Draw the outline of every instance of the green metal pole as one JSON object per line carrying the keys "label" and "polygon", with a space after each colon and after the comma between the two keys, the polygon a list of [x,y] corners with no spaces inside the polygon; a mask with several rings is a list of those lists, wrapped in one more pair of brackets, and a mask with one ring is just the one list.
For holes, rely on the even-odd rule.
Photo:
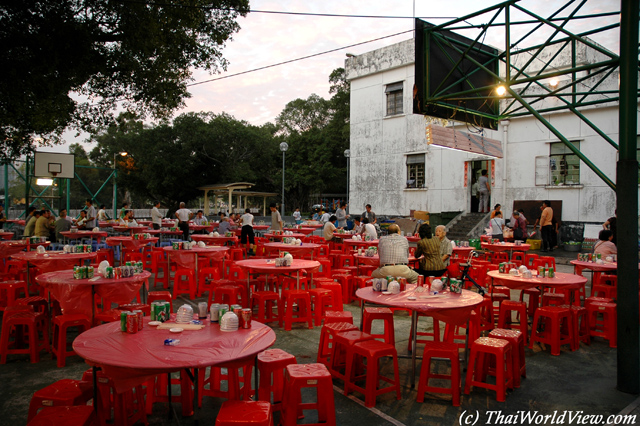
{"label": "green metal pole", "polygon": [[67,178],[66,181],[67,185],[66,192],[66,205],[67,211],[69,214],[70,210],[70,203],[71,183],[71,179]]}
{"label": "green metal pole", "polygon": [[9,209],[10,205],[9,188],[9,175],[8,170],[9,166],[8,163],[5,163],[4,168],[4,176],[5,200],[4,204],[5,212],[5,217],[9,218],[8,217]]}
{"label": "green metal pole", "polygon": [[640,393],[640,353],[638,281],[639,277],[638,264],[638,174],[637,147],[637,119],[638,95],[637,66],[639,33],[638,28],[639,0],[621,0],[620,62],[619,145],[619,160],[617,166],[617,219],[619,223],[617,235],[618,255],[618,299],[617,313],[618,335],[617,364],[617,389],[625,393],[636,394]]}
{"label": "green metal pole", "polygon": [[115,163],[115,159],[114,157],[114,161],[113,182],[113,217],[112,215],[113,220],[117,220],[118,219],[117,212],[117,169]]}
{"label": "green metal pole", "polygon": [[30,205],[29,200],[29,192],[30,188],[29,175],[30,171],[29,166],[29,155],[26,156],[25,178],[25,216],[26,218],[26,213]]}

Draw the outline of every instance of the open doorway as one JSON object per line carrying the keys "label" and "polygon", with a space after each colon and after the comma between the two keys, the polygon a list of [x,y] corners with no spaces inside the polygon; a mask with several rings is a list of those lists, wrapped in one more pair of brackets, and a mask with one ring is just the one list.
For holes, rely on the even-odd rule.
{"label": "open doorway", "polygon": [[[489,184],[493,188],[492,178],[493,174],[492,172],[493,160],[474,160],[469,161],[470,193],[469,191],[470,207],[470,212],[480,212],[480,190],[478,182],[482,174],[482,170],[487,170],[487,177]],[[489,199],[487,205],[490,212],[491,200],[491,194],[489,194]]]}

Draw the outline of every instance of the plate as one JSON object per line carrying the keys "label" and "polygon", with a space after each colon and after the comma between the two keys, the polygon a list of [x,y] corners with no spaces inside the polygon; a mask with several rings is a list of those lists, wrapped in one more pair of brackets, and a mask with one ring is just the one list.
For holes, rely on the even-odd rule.
{"label": "plate", "polygon": [[174,333],[180,333],[184,330],[181,328],[172,328],[168,330],[171,332]]}
{"label": "plate", "polygon": [[159,321],[151,321],[147,324],[150,326],[157,326],[161,324],[161,322]]}
{"label": "plate", "polygon": [[410,296],[406,298],[409,300],[417,300],[417,297],[413,296]]}
{"label": "plate", "polygon": [[388,295],[392,294],[391,292],[387,291],[383,291],[382,294],[384,295]]}

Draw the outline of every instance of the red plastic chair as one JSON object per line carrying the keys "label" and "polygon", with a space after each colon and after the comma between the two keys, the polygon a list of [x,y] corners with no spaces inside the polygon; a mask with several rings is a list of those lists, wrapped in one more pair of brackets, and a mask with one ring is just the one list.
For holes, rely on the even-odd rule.
{"label": "red plastic chair", "polygon": [[191,270],[184,269],[180,269],[176,271],[174,278],[174,283],[172,291],[172,295],[173,299],[176,299],[178,295],[188,293],[191,300],[194,300],[196,297],[196,284],[194,272]]}

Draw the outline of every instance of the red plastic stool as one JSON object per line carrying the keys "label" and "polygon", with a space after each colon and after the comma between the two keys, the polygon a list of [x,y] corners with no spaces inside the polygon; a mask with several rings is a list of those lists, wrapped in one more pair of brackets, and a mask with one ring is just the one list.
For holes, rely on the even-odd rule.
{"label": "red plastic stool", "polygon": [[591,333],[590,335],[589,317],[587,308],[575,305],[563,305],[560,307],[570,309],[571,315],[572,314],[574,343],[572,350],[578,350],[580,342],[583,342],[590,346],[590,341]]}
{"label": "red plastic stool", "polygon": [[[485,294],[483,298],[491,300],[491,320],[494,325],[499,317],[500,307],[503,302],[510,300],[509,296],[503,293],[495,293],[491,294]],[[493,304],[497,302],[497,306]]]}
{"label": "red plastic stool", "polygon": [[[8,354],[29,354],[31,363],[37,363],[40,359],[40,353],[43,349],[49,351],[49,337],[45,314],[33,312],[32,306],[21,306],[17,307],[8,308],[3,315],[1,332],[0,333],[0,364],[6,364]],[[28,348],[19,348],[18,346],[22,345],[24,332],[26,331],[28,335]],[[14,341],[10,342],[10,337],[14,329],[17,333]]]}
{"label": "red plastic stool", "polygon": [[[297,424],[298,413],[302,410],[317,410],[317,416],[320,423],[307,424],[318,426],[322,425],[327,426],[336,426],[335,405],[333,391],[333,386],[331,376],[325,365],[324,364],[291,364],[286,367],[285,378],[285,388],[283,397],[281,423],[284,426],[292,426]],[[302,388],[315,388],[317,397],[316,402],[302,402]]]}
{"label": "red plastic stool", "polygon": [[225,401],[222,405],[220,410],[216,418],[215,426],[273,426],[273,417],[271,404],[267,402],[255,401]]}
{"label": "red plastic stool", "polygon": [[528,295],[527,308],[527,317],[533,317],[535,310],[539,307],[540,301],[540,291],[536,289],[523,289],[520,294],[520,302],[524,302],[524,295]]}
{"label": "red plastic stool", "polygon": [[[178,295],[188,293],[190,300],[194,300],[196,297],[196,284],[194,272],[193,270],[184,269],[180,269],[175,272],[174,277],[174,282],[172,291],[172,295],[173,299],[176,299]],[[184,277],[187,280],[183,280]]]}
{"label": "red plastic stool", "polygon": [[[328,289],[324,288],[316,288],[307,291],[310,295],[312,306],[312,315],[314,319],[315,326],[321,326],[324,315],[325,307],[324,309],[325,303],[332,304],[331,297],[332,299],[332,291]],[[324,299],[328,298],[329,302]]]}
{"label": "red plastic stool", "polygon": [[347,304],[353,302],[353,292],[354,294],[353,287],[352,276],[350,272],[346,273],[341,273],[339,274],[334,270],[332,277],[339,283],[342,288],[342,294],[343,302]]}
{"label": "red plastic stool", "polygon": [[[313,329],[313,320],[311,310],[311,304],[309,292],[302,290],[291,290],[284,293],[281,298],[282,313],[280,319],[280,327],[282,327],[284,322],[284,330],[289,331],[292,329],[292,322],[304,322],[308,323],[308,328]],[[297,316],[294,316],[294,303],[298,306]]]}
{"label": "red plastic stool", "polygon": [[347,311],[336,311],[330,310],[332,311],[324,311],[324,323],[325,325],[338,322],[348,322],[353,324],[353,316],[351,312]]}
{"label": "red plastic stool", "polygon": [[317,358],[317,362],[329,366],[329,358],[334,346],[333,344],[335,335],[340,332],[349,331],[358,329],[353,323],[345,322],[336,322],[334,323],[326,324],[322,327],[319,342]]}
{"label": "red plastic stool", "polygon": [[[170,272],[168,268],[167,261],[163,252],[155,251],[151,253],[152,264],[151,268],[154,275],[154,287],[158,287],[159,284],[162,284],[162,287],[166,289],[169,287]],[[161,269],[162,271],[162,277],[158,276]]]}
{"label": "red plastic stool", "polygon": [[[203,396],[209,396],[231,400],[249,400],[251,396],[251,376],[255,358],[251,357],[239,360],[227,362],[210,367],[209,376],[205,378],[205,369],[200,369],[198,373],[199,377],[198,383],[199,389],[198,396],[199,400],[198,402],[201,407]],[[221,382],[227,381],[227,390],[222,390]],[[222,369],[226,369],[228,374],[223,374]],[[209,388],[204,387],[209,384]]]}
{"label": "red plastic stool", "polygon": [[553,293],[545,292],[542,297],[542,306],[557,306],[564,305],[565,303],[565,295],[561,293]]}
{"label": "red plastic stool", "polygon": [[594,303],[614,303],[614,300],[610,298],[598,297],[590,297],[585,299],[584,308],[588,307],[589,304]]}
{"label": "red plastic stool", "polygon": [[488,337],[507,340],[511,343],[512,347],[513,381],[516,388],[520,387],[521,377],[526,377],[525,348],[525,340],[523,335],[520,331],[507,329],[498,328],[491,331]]}
{"label": "red plastic stool", "polygon": [[368,265],[359,265],[360,274],[365,275],[371,277],[371,273],[377,268],[376,266]]}
{"label": "red plastic stool", "polygon": [[361,275],[357,276],[354,276],[352,279],[353,283],[354,291],[357,291],[359,289],[364,288],[368,286],[372,286],[372,278],[368,275]]}
{"label": "red plastic stool", "polygon": [[258,361],[259,379],[258,397],[260,401],[265,401],[271,403],[274,411],[280,411],[282,408],[282,404],[284,389],[284,376],[285,368],[291,364],[297,364],[296,357],[280,349],[270,349],[262,352],[257,356]]}
{"label": "red plastic stool", "polygon": [[173,306],[172,304],[173,300],[172,295],[170,291],[150,291],[147,296],[147,305],[151,305],[152,302],[157,301],[164,301],[169,302],[170,306],[170,312],[173,312]]}
{"label": "red plastic stool", "polygon": [[[551,345],[551,355],[560,355],[560,346],[566,344],[574,348],[573,335],[574,328],[571,314],[569,309],[558,306],[544,306],[536,310],[532,327],[532,332],[529,344],[531,350],[535,342],[545,343]],[[566,325],[562,327],[562,320],[566,321]],[[544,330],[542,327],[542,322],[544,322]]]}
{"label": "red plastic stool", "polygon": [[[439,342],[431,342],[426,346],[424,351],[417,393],[417,402],[424,402],[424,396],[425,392],[431,392],[448,394],[452,395],[452,402],[453,406],[460,406],[460,385],[461,381],[459,356],[458,347],[455,343]],[[435,374],[431,373],[431,362],[432,358],[442,358],[449,359],[451,363],[451,374]],[[429,386],[429,379],[442,379],[451,381],[451,386],[448,388]]]}
{"label": "red plastic stool", "polygon": [[466,325],[459,325],[445,324],[445,328],[444,332],[443,341],[449,343],[454,343],[460,349],[466,349],[467,343],[467,334],[469,341],[473,342],[474,341],[481,336],[481,318],[479,314],[472,310],[469,320],[469,329],[467,333]]}
{"label": "red plastic stool", "polygon": [[[425,332],[417,331],[416,336],[416,344],[429,344],[432,342],[440,342],[440,323],[438,320],[427,314],[418,312],[417,315],[417,319],[419,322],[420,317],[427,318],[431,318],[433,323],[433,332]],[[412,352],[413,336],[413,329],[411,326],[407,349],[409,353]],[[419,336],[426,337],[432,337],[429,340],[425,339],[420,339]],[[416,329],[418,328],[416,325]]]}
{"label": "red plastic stool", "polygon": [[[251,309],[258,307],[258,312],[255,320],[263,323],[280,321],[280,311],[279,296],[277,292],[269,291],[257,291],[252,293],[251,302]],[[275,306],[276,313],[272,312]]]}
{"label": "red plastic stool", "polygon": [[93,407],[84,405],[85,406],[72,406],[50,407],[44,407],[26,426],[89,426],[94,424],[95,417]]}
{"label": "red plastic stool", "polygon": [[[386,344],[395,345],[395,339],[393,315],[392,311],[387,308],[376,308],[368,307],[364,309],[362,330],[366,333],[370,334],[377,338],[382,336]],[[382,320],[384,323],[384,334],[375,334],[371,333],[372,323],[375,320]]]}
{"label": "red plastic stool", "polygon": [[[99,370],[96,379],[99,399],[98,406],[98,420],[100,424],[104,424],[108,421],[120,425],[132,425],[138,421],[146,422],[145,403],[142,386],[140,385],[121,393],[117,393],[112,379]],[[89,369],[83,373],[82,382],[93,383],[93,369]],[[112,408],[115,415],[113,419],[111,414]]]}
{"label": "red plastic stool", "polygon": [[67,350],[67,330],[72,327],[77,327],[79,333],[89,330],[91,327],[90,319],[85,316],[80,314],[63,314],[55,317],[53,321],[53,343],[52,352],[53,356],[57,357],[57,366],[60,368],[65,366],[67,356],[77,355],[73,350]]}
{"label": "red plastic stool", "polygon": [[591,331],[590,330],[590,335],[596,337],[602,337],[607,340],[609,340],[609,345],[612,349],[617,347],[617,305],[614,303],[607,303],[593,302],[588,305],[587,308],[589,319],[588,319]]}
{"label": "red plastic stool", "polygon": [[344,370],[346,369],[346,356],[351,346],[362,341],[373,340],[375,336],[356,330],[352,330],[350,331],[340,332],[335,334],[328,368],[332,376],[341,380],[345,380]]}
{"label": "red plastic stool", "polygon": [[592,285],[591,296],[598,297],[603,297],[607,298],[616,299],[617,297],[617,275],[602,274],[598,283]]}
{"label": "red plastic stool", "polygon": [[241,286],[225,284],[217,287],[214,291],[214,303],[222,303],[230,305],[235,304],[239,304],[245,306],[243,303],[245,291]]}
{"label": "red plastic stool", "polygon": [[[328,282],[323,281],[319,282],[319,288],[331,290],[332,294],[331,301],[330,310],[335,311],[344,311],[342,292],[342,288],[340,284],[334,281]],[[329,306],[325,304],[325,311]]]}
{"label": "red plastic stool", "polygon": [[6,303],[4,304],[0,303],[0,311],[2,311],[8,306],[13,306],[16,300],[20,298],[22,293],[24,298],[29,296],[28,289],[26,281],[11,280],[9,281],[0,282],[0,301],[4,300]]}
{"label": "red plastic stool", "polygon": [[[348,395],[350,391],[355,390],[365,395],[365,406],[370,407],[375,406],[377,396],[389,392],[395,391],[397,400],[401,399],[398,363],[397,358],[397,353],[395,346],[376,340],[366,340],[355,344],[348,349],[346,365],[344,394]],[[361,357],[366,359],[366,381],[365,388],[355,385],[357,381],[363,377],[355,377],[355,365],[357,357]],[[393,362],[394,375],[393,379],[380,375],[380,369],[379,360],[384,357],[391,357]],[[379,381],[383,381],[392,385],[382,388],[378,388]]]}
{"label": "red plastic stool", "polygon": [[[171,377],[172,373],[160,374],[145,383],[146,389],[146,412],[148,415],[152,414],[154,402],[166,403],[169,401],[168,394],[168,380],[171,380],[171,385],[180,385],[180,394],[176,395],[173,391],[171,398],[171,403],[180,403],[182,415],[186,417],[193,415],[193,390],[191,380],[185,370],[181,370],[178,378]],[[200,377],[204,380],[204,376],[198,376]],[[202,368],[200,371],[205,372]]]}
{"label": "red plastic stool", "polygon": [[[500,312],[498,324],[498,328],[518,329],[522,332],[524,339],[524,344],[527,345],[528,328],[526,306],[526,302],[521,302],[508,300],[503,302],[500,307]],[[514,323],[511,322],[511,312],[517,312],[520,319],[520,323],[514,327]]]}
{"label": "red plastic stool", "polygon": [[[471,348],[469,364],[466,377],[464,393],[469,394],[472,387],[474,386],[496,391],[496,398],[498,402],[505,402],[507,387],[513,387],[513,358],[511,353],[512,349],[511,343],[506,340],[485,337],[481,337],[473,342]],[[490,384],[485,381],[488,370],[488,363],[486,359],[486,355],[492,355],[495,359],[495,367],[496,384]]]}
{"label": "red plastic stool", "polygon": [[35,392],[32,397],[30,402],[27,422],[31,421],[42,407],[86,405],[93,397],[93,392],[92,383],[88,382],[68,379],[62,379],[50,385]]}

